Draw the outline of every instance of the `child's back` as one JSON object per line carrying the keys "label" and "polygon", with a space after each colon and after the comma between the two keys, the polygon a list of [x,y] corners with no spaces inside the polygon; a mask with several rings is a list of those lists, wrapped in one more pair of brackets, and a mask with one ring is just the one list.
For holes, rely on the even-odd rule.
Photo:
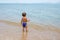
{"label": "child's back", "polygon": [[22,22],[27,22],[27,18],[25,17],[23,17],[22,20]]}

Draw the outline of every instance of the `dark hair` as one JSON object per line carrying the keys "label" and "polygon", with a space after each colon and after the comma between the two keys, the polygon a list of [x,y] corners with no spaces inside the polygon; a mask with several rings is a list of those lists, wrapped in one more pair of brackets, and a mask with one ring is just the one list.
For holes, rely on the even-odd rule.
{"label": "dark hair", "polygon": [[22,15],[24,18],[26,16],[26,12],[23,12]]}

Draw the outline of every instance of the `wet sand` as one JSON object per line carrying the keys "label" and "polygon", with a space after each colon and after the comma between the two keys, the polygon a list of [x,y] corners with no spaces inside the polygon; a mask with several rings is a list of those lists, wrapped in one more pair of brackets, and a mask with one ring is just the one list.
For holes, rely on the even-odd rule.
{"label": "wet sand", "polygon": [[43,26],[45,25],[37,25],[33,23],[28,23],[29,28],[28,26],[28,32],[23,32],[22,29],[21,25],[18,23],[8,21],[0,20],[0,40],[60,40],[60,28],[56,28],[53,26],[49,25]]}

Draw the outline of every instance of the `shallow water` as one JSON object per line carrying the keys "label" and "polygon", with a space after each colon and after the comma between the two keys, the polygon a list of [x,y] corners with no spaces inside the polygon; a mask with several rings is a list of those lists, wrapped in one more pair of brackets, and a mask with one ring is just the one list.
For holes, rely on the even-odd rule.
{"label": "shallow water", "polygon": [[41,24],[49,25],[53,25],[60,28],[59,25],[60,27],[60,4],[0,4],[0,20],[7,20],[15,22],[20,22],[22,16],[21,15],[22,12],[25,11],[26,11],[28,19],[32,20],[31,21],[31,22],[35,22]]}

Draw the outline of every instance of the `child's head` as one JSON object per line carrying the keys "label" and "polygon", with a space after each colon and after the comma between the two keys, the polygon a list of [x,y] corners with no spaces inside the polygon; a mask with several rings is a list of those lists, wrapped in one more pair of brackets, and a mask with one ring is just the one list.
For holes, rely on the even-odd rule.
{"label": "child's head", "polygon": [[26,16],[26,12],[23,12],[22,15],[24,18]]}

